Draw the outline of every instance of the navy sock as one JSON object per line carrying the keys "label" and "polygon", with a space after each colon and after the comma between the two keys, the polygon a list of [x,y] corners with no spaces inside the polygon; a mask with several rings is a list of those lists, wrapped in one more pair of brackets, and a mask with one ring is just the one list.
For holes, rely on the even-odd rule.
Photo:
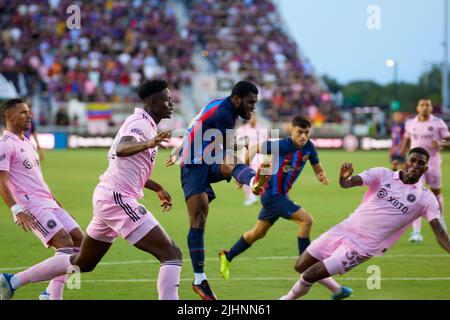
{"label": "navy sock", "polygon": [[298,242],[298,245],[299,255],[301,255],[309,245],[310,243],[310,239],[308,238],[303,238],[299,237],[297,238]]}
{"label": "navy sock", "polygon": [[241,238],[237,241],[226,255],[228,261],[232,261],[232,259],[236,256],[240,254],[246,250],[250,247],[251,247],[251,244],[247,243],[242,235]]}
{"label": "navy sock", "polygon": [[191,259],[194,271],[194,273],[204,273],[204,262],[205,258],[204,253],[204,229],[194,228],[191,227],[188,234],[188,246]]}
{"label": "navy sock", "polygon": [[250,185],[250,182],[252,178],[256,175],[256,172],[252,169],[244,164],[238,164],[233,168],[232,175],[235,179],[235,180],[241,184]]}

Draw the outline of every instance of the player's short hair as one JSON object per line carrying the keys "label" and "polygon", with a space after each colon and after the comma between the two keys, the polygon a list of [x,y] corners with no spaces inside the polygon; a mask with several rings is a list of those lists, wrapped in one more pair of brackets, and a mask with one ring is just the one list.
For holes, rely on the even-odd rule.
{"label": "player's short hair", "polygon": [[5,101],[1,106],[0,111],[0,115],[3,116],[6,111],[15,107],[17,105],[15,104],[25,103],[25,101],[19,98],[15,98]]}
{"label": "player's short hair", "polygon": [[138,95],[141,100],[145,100],[145,99],[153,94],[162,92],[164,90],[168,87],[168,83],[164,80],[150,80],[143,82],[140,86],[138,90]]}
{"label": "player's short hair", "polygon": [[257,87],[253,82],[247,81],[239,81],[234,85],[232,89],[231,96],[237,95],[238,97],[242,98],[248,95],[250,92],[256,95],[258,95],[259,92]]}
{"label": "player's short hair", "polygon": [[296,116],[295,116],[292,121],[292,127],[299,127],[304,129],[312,127],[312,124],[310,119],[308,116],[301,114]]}
{"label": "player's short hair", "polygon": [[416,153],[424,155],[427,159],[427,161],[429,160],[430,156],[429,152],[425,149],[421,147],[414,147],[416,148],[412,148],[409,152],[408,155],[411,155],[412,153]]}

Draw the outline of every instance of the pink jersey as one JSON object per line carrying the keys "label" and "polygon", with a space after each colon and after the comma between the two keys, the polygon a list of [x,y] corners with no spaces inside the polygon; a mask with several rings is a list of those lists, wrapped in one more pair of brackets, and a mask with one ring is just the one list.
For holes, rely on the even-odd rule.
{"label": "pink jersey", "polygon": [[441,158],[439,149],[431,148],[432,141],[439,141],[450,136],[448,128],[444,121],[436,116],[430,115],[430,117],[427,121],[421,122],[419,120],[419,116],[416,116],[415,118],[407,120],[405,126],[405,137],[410,138],[411,140],[411,148],[418,147],[425,148],[429,152],[431,157],[429,162],[433,162]]}
{"label": "pink jersey", "polygon": [[6,130],[0,140],[0,170],[9,172],[9,185],[16,201],[25,208],[27,209],[32,201],[34,205],[43,205],[50,208],[59,208],[50,191],[49,188],[45,182],[41,171],[39,157],[32,143],[25,137],[23,141],[16,135]]}
{"label": "pink jersey", "polygon": [[100,182],[98,185],[118,192],[121,194],[135,198],[142,198],[144,185],[150,177],[154,167],[157,153],[157,148],[148,149],[132,156],[126,157],[118,157],[116,154],[116,148],[120,140],[125,136],[132,136],[136,138],[138,142],[148,141],[157,135],[157,125],[148,113],[143,108],[135,108],[134,114],[130,115],[122,125],[117,134],[108,154],[109,164],[107,171],[100,177]]}
{"label": "pink jersey", "polygon": [[420,181],[413,185],[405,184],[400,180],[399,171],[395,172],[385,168],[373,168],[359,174],[363,181],[363,185],[367,185],[369,187],[361,203],[354,213],[335,227],[339,230],[343,230],[348,237],[369,254],[374,255],[379,255],[383,253],[398,240],[403,233],[414,220],[420,216],[424,217],[429,221],[440,217],[439,205],[433,193],[424,187]]}

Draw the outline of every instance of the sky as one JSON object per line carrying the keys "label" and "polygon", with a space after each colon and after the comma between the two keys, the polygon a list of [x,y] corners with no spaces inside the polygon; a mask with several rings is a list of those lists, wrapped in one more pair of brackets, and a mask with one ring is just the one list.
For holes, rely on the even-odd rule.
{"label": "sky", "polygon": [[[444,56],[443,46],[444,34],[444,0],[274,0],[290,33],[297,42],[303,54],[309,59],[318,75],[328,75],[342,83],[347,83],[354,80],[373,80],[381,84],[393,82],[394,68],[388,68],[385,63],[388,58],[397,62],[398,81],[416,82],[422,72],[430,68],[431,63],[442,63]],[[368,6],[374,5],[379,8],[379,29],[368,29],[366,20],[377,17],[367,12]]]}

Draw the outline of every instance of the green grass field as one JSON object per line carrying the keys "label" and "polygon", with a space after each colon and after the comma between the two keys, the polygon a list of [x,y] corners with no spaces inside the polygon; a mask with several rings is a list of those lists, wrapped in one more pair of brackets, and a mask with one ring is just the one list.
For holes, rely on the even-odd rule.
{"label": "green grass field", "polygon": [[[298,277],[293,268],[297,253],[296,224],[280,219],[265,237],[232,262],[230,281],[221,280],[219,273],[218,253],[221,248],[228,248],[248,229],[254,225],[261,206],[243,207],[244,196],[242,191],[236,190],[234,183],[221,182],[215,185],[217,199],[211,204],[206,233],[206,272],[213,289],[220,299],[276,299],[287,292]],[[408,233],[382,257],[373,258],[336,280],[355,289],[353,299],[450,299],[450,257],[436,242],[429,226],[424,222],[424,244],[410,244],[407,240]],[[314,215],[315,220],[312,233],[313,239],[350,214],[360,202],[366,188],[340,189],[337,182],[339,165],[345,161],[353,161],[356,173],[373,166],[388,166],[387,153],[378,151],[349,153],[338,151],[321,151],[320,158],[331,180],[331,186],[325,187],[317,182],[310,167],[306,168],[290,193],[290,197]],[[119,238],[94,272],[82,275],[81,290],[65,290],[65,299],[157,299],[156,284],[159,266],[155,258],[131,246]],[[86,228],[91,218],[91,196],[99,176],[107,167],[106,149],[92,150],[54,151],[46,153],[46,159],[42,164],[45,178],[55,195],[62,203],[66,210],[75,216],[82,228]],[[174,206],[170,214],[162,213],[155,195],[147,191],[143,203],[157,218],[183,251],[184,261],[180,291],[180,299],[198,299],[191,289],[193,275],[186,242],[189,225],[179,177],[179,167],[165,168],[161,166],[168,155],[167,151],[160,151],[158,158],[158,165],[154,172],[153,179],[161,183],[173,196]],[[15,272],[53,255],[53,250],[46,250],[33,234],[24,232],[13,224],[10,212],[2,202],[0,218],[0,272]],[[14,299],[36,299],[47,284],[32,284],[18,290]],[[368,290],[367,285],[367,268],[371,265],[378,265],[381,270],[381,289]],[[450,153],[445,153],[443,192],[450,207]],[[329,292],[317,284],[305,298],[310,299],[329,299]]]}

